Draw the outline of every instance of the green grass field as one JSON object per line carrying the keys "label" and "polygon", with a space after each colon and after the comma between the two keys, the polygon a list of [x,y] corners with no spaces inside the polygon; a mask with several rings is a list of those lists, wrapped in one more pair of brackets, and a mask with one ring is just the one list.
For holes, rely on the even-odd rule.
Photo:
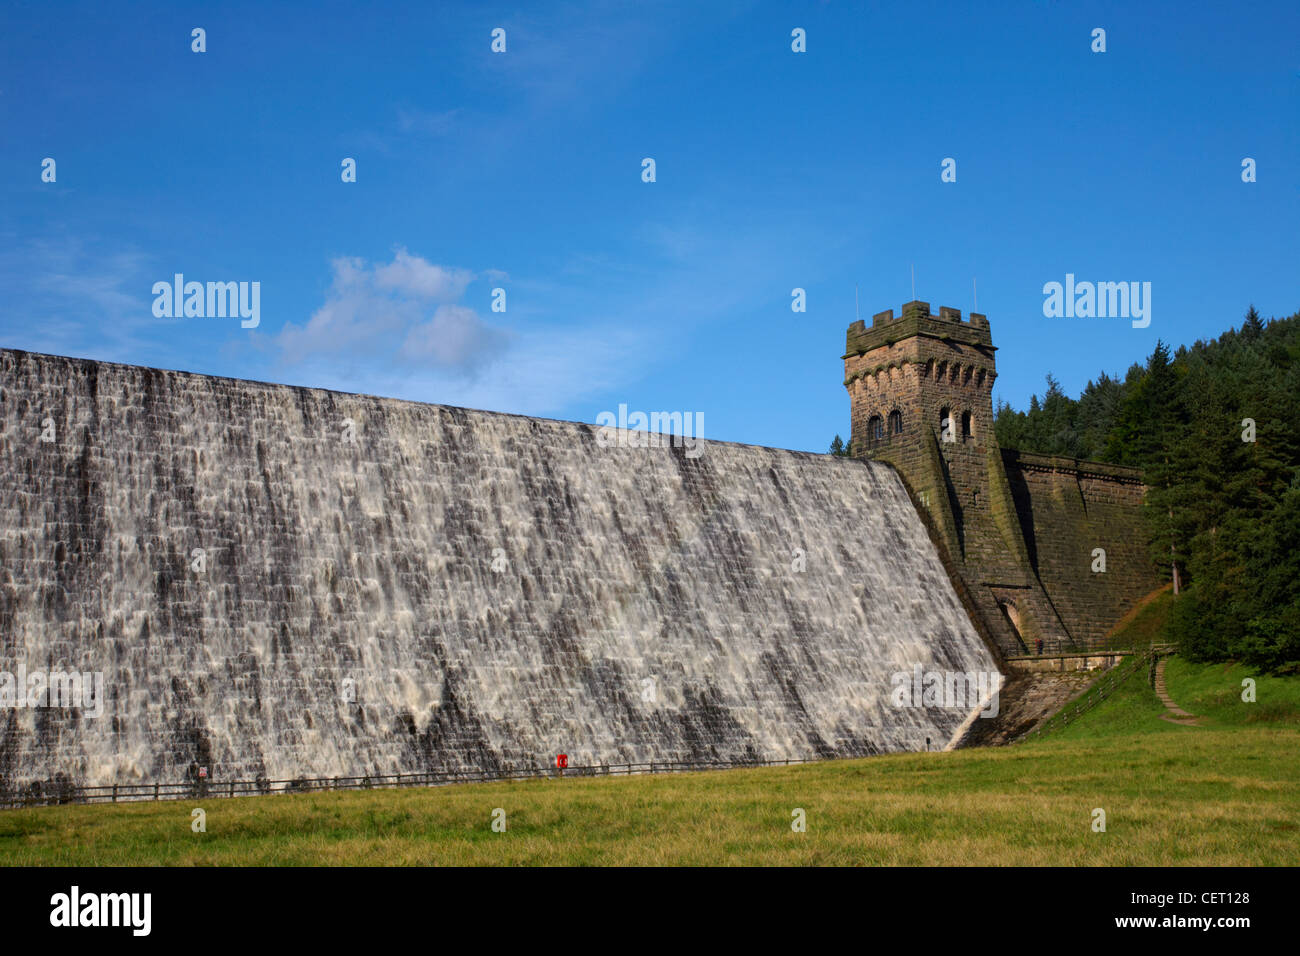
{"label": "green grass field", "polygon": [[[411,865],[802,864],[1300,865],[1300,679],[1258,678],[1256,704],[1240,702],[1242,668],[1190,664],[1174,658],[1166,670],[1170,694],[1183,708],[1206,716],[1203,726],[1181,728],[1160,719],[1162,708],[1142,673],[1076,723],[1033,744],[946,753],[918,753],[777,768],[616,778],[544,780],[445,787],[0,811],[0,865]],[[207,833],[191,832],[191,809],[206,810]],[[1106,833],[1091,830],[1095,807],[1106,812]],[[805,811],[807,832],[792,831],[793,810]],[[506,832],[492,832],[495,808],[505,810]]]}
{"label": "green grass field", "polygon": [[[1193,664],[1175,655],[1166,663],[1166,685],[1174,702],[1200,719],[1207,730],[1228,730],[1238,728],[1300,729],[1300,679],[1293,677],[1274,677],[1258,674],[1239,664]],[[1166,711],[1147,681],[1144,669],[1133,676],[1107,701],[1075,722],[1050,735],[1050,739],[1067,740],[1104,739],[1138,735],[1181,734],[1188,729],[1161,719]],[[1242,701],[1243,678],[1255,680],[1255,702]]]}

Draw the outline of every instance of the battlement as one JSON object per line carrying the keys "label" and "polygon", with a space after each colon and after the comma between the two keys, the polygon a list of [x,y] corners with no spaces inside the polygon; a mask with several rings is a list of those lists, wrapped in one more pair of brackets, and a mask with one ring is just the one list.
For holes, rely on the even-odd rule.
{"label": "battlement", "polygon": [[890,309],[874,314],[869,329],[864,320],[857,320],[849,326],[846,339],[846,352],[844,358],[865,353],[881,346],[888,346],[909,337],[921,336],[979,346],[993,350],[989,321],[983,313],[971,312],[968,320],[963,320],[960,309],[941,306],[937,315],[931,312],[930,303],[918,300],[903,304],[900,316],[895,317],[894,310]]}

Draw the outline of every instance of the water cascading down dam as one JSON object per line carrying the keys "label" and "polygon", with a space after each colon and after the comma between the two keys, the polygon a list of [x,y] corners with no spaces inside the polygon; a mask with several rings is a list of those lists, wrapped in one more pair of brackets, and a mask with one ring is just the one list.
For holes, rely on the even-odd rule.
{"label": "water cascading down dam", "polygon": [[845,757],[946,745],[973,713],[970,707],[900,707],[891,702],[891,676],[904,671],[994,672],[997,665],[972,625],[895,469],[884,464],[709,440],[693,458],[680,447],[600,447],[596,426],[3,350],[0,354],[0,672],[26,672],[103,674],[103,699],[93,708],[15,706],[0,708],[0,789],[11,793],[58,779],[88,785],[183,781],[200,764],[218,781],[545,766],[563,752],[572,764]]}

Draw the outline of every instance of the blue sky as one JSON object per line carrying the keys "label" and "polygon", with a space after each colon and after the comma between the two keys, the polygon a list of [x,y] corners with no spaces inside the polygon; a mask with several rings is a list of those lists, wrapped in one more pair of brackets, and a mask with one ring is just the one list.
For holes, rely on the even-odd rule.
{"label": "blue sky", "polygon": [[[716,3],[562,3],[366,5],[8,4],[0,19],[0,346],[587,421],[618,406],[704,413],[704,437],[819,451],[849,427],[841,357],[858,284],[863,318],[911,299],[914,266],[917,299],[972,311],[974,278],[999,351],[996,395],[1022,408],[1050,370],[1072,394],[1100,371],[1122,372],[1161,339],[1178,345],[1218,334],[1254,303],[1266,317],[1299,310],[1300,8],[1294,2],[1243,5],[1039,2],[1002,4]],[[155,318],[151,286],[179,272],[196,281],[260,281],[260,326],[222,318]],[[1078,280],[1151,282],[1153,322],[1043,317],[1044,282]],[[342,158],[356,158],[357,183],[340,181]],[[207,53],[191,52],[191,28],[205,28]],[[1242,158],[1257,161],[1257,183],[1241,182]],[[806,289],[807,312],[791,312],[792,288]],[[493,28],[506,29],[506,53],[490,52]],[[642,158],[655,158],[657,182],[642,183]],[[956,159],[957,182],[941,183],[941,162]],[[807,53],[791,52],[793,28],[806,30]],[[41,182],[43,158],[56,159],[56,182]],[[506,289],[506,312],[490,310],[494,287]],[[1106,29],[1106,53],[1091,52],[1095,27]]]}

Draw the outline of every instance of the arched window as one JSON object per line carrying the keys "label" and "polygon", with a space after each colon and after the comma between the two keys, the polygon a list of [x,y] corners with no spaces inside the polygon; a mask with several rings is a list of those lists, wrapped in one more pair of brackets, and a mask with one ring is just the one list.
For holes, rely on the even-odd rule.
{"label": "arched window", "polygon": [[944,442],[954,442],[956,437],[953,431],[950,411],[947,407],[940,409],[940,439]]}
{"label": "arched window", "polygon": [[873,442],[882,440],[885,436],[885,424],[881,419],[879,415],[871,415],[871,421],[867,422],[867,438]]}
{"label": "arched window", "polygon": [[903,429],[901,412],[896,409],[890,412],[888,420],[888,426],[889,434],[894,435],[901,434]]}
{"label": "arched window", "polygon": [[971,412],[968,410],[963,412],[961,417],[962,441],[970,441],[973,437],[973,418]]}

